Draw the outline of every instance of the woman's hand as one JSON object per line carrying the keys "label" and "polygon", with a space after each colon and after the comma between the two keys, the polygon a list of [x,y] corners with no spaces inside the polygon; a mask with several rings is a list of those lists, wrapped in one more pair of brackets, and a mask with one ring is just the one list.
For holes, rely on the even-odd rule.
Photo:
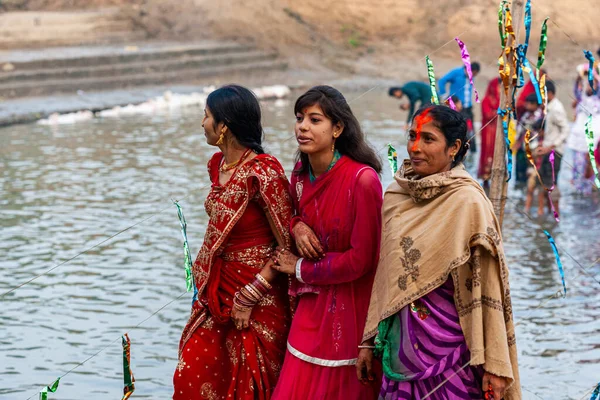
{"label": "woman's hand", "polygon": [[[367,348],[363,348],[359,350],[358,357],[356,365],[356,371],[358,379],[364,384],[368,384],[368,381],[372,381],[375,379],[375,375],[373,371],[373,358],[374,356],[373,349]],[[371,341],[366,341],[361,345],[371,346],[373,345]]]}
{"label": "woman's hand", "polygon": [[278,271],[284,273],[291,275],[295,275],[296,264],[299,258],[293,254],[288,250],[284,249],[280,247],[277,247],[273,260],[275,264],[271,267]]}
{"label": "woman's hand", "polygon": [[308,225],[303,222],[298,222],[293,229],[293,233],[295,238],[296,246],[301,257],[314,261],[322,258],[324,254],[322,245],[313,230]]}
{"label": "woman's hand", "polygon": [[509,382],[508,378],[501,377],[485,372],[483,377],[482,384],[482,388],[484,393],[489,390],[490,384],[493,391],[493,400],[500,400],[504,397],[505,393],[507,387]]}
{"label": "woman's hand", "polygon": [[240,330],[248,328],[251,314],[252,313],[252,309],[245,311],[239,311],[234,305],[231,312],[231,318],[236,328],[236,329]]}

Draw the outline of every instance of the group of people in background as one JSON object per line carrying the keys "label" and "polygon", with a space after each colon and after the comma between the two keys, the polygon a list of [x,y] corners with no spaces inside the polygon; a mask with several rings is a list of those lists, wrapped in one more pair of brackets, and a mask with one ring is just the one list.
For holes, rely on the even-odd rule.
{"label": "group of people in background", "polygon": [[[490,398],[512,400],[521,398],[509,281],[499,223],[481,186],[467,171],[462,163],[470,147],[467,119],[463,114],[444,105],[423,104],[409,119],[408,154],[384,195],[380,177],[382,165],[342,93],[330,86],[316,86],[300,96],[293,109],[297,144],[296,163],[289,178],[276,158],[263,152],[260,105],[250,91],[240,86],[228,85],[208,95],[203,122],[206,144],[219,148],[209,161],[207,173],[212,185],[204,205],[209,218],[204,241],[192,269],[197,292],[179,347],[179,360],[174,375],[174,399],[245,400],[375,400],[397,400]],[[410,85],[399,92],[419,97],[419,85]]]}
{"label": "group of people in background", "polygon": [[[591,114],[593,123],[591,127],[595,138],[596,162],[600,160],[600,76],[598,62],[593,66],[594,88],[590,85],[588,79],[589,63],[578,65],[573,95],[574,120],[569,120],[566,109],[557,96],[557,87],[544,70],[540,70],[540,76],[545,75],[547,104],[540,104],[540,99],[531,80],[520,90],[516,105],[517,120],[512,122],[509,130],[517,132],[511,139],[511,149],[515,159],[513,176],[518,186],[526,189],[525,211],[529,213],[537,193],[537,212],[539,216],[552,211],[547,194],[551,190],[551,199],[558,213],[559,209],[560,190],[556,184],[566,152],[570,150],[572,156],[569,163],[572,175],[571,182],[576,192],[588,196],[594,188],[594,176],[586,138],[586,124]],[[480,152],[477,176],[485,188],[489,187],[493,163],[497,120],[503,87],[500,78],[494,78],[489,82],[481,104]],[[478,133],[473,130],[473,87],[463,66],[446,73],[438,82],[439,94],[447,103],[450,96],[456,105],[456,109],[464,115],[469,125],[471,152],[478,152],[475,139]],[[417,104],[429,104],[431,100],[431,90],[429,85],[423,82],[412,81],[403,86],[389,88],[389,95],[400,99],[406,96],[408,103],[401,104],[400,108],[409,111],[409,122]],[[531,165],[526,153],[525,140],[527,131],[531,132],[529,145],[536,168]],[[480,64],[472,63],[473,79],[480,73]],[[600,48],[597,53],[600,59]]]}

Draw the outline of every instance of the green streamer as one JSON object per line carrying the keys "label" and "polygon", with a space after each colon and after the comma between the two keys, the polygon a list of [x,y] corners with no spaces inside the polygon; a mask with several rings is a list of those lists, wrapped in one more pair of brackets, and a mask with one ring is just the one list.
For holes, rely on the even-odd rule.
{"label": "green streamer", "polygon": [[39,399],[42,400],[47,400],[48,398],[48,392],[54,393],[57,391],[59,384],[60,378],[61,377],[57,378],[55,382],[41,390],[40,393]]}
{"label": "green streamer", "polygon": [[431,96],[431,100],[432,104],[439,105],[439,100],[436,87],[436,83],[434,69],[433,64],[430,59],[429,56],[426,56],[426,60],[429,80],[430,84]]}
{"label": "green streamer", "polygon": [[130,347],[131,343],[127,333],[122,336],[123,356],[123,361],[124,383],[124,387],[122,400],[128,400],[133,393],[135,389],[135,384],[134,386],[135,379],[131,371],[130,354]]}
{"label": "green streamer", "polygon": [[501,44],[503,50],[506,44],[506,34],[503,26],[504,16],[504,8],[506,1],[504,0],[502,2],[501,0],[498,10],[498,27],[500,36]]}
{"label": "green streamer", "polygon": [[396,149],[391,145],[393,144],[388,144],[388,160],[392,171],[392,175],[395,175],[398,169],[398,161]]}
{"label": "green streamer", "polygon": [[174,201],[174,203],[177,208],[178,215],[180,223],[182,235],[184,242],[183,249],[184,247],[184,264],[186,279],[186,289],[188,292],[192,290],[193,284],[192,268],[191,255],[189,248],[187,236],[187,226],[185,218],[181,207],[177,201]]}
{"label": "green streamer", "polygon": [[547,22],[549,18],[548,16],[542,24],[540,41],[538,53],[538,58],[536,67],[537,71],[536,70],[538,81],[539,79],[540,70],[545,60],[545,55],[547,44]]}
{"label": "green streamer", "polygon": [[503,2],[501,2],[498,9],[498,26],[501,43],[501,47],[503,48],[505,47],[506,39],[504,32],[503,25],[503,11],[504,7],[503,6]]}
{"label": "green streamer", "polygon": [[595,158],[594,153],[594,134],[592,128],[592,115],[589,115],[587,121],[585,125],[585,131],[588,147],[590,159],[591,164],[595,174],[595,183],[598,189],[600,189],[600,177]]}

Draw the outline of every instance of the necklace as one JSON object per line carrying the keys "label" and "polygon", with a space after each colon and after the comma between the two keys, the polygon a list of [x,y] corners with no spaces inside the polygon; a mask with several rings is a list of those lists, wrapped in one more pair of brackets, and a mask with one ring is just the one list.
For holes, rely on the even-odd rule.
{"label": "necklace", "polygon": [[251,149],[247,149],[242,155],[239,160],[229,164],[224,163],[224,159],[223,157],[223,162],[219,169],[220,172],[226,172],[231,170],[237,167],[241,162],[245,160],[252,150]]}

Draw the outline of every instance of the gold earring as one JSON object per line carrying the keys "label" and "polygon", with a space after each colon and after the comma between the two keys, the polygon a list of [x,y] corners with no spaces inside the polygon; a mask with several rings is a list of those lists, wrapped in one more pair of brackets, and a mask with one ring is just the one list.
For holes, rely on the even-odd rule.
{"label": "gold earring", "polygon": [[332,144],[331,151],[334,152],[335,150],[335,142],[336,138],[334,135],[334,139]]}
{"label": "gold earring", "polygon": [[456,154],[452,154],[452,160],[454,163],[455,159]]}
{"label": "gold earring", "polygon": [[216,145],[222,145],[224,142],[224,133],[221,133],[217,142],[216,141]]}

